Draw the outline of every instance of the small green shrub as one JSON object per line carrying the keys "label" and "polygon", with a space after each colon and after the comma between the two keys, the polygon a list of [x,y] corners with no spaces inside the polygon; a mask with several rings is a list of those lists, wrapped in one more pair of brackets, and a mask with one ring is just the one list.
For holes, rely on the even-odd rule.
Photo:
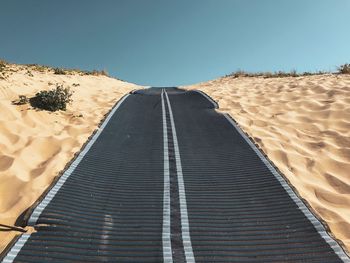
{"label": "small green shrub", "polygon": [[35,71],[43,73],[47,70],[49,69],[49,67],[41,65],[35,64],[29,64],[28,67],[30,67]]}
{"label": "small green shrub", "polygon": [[26,74],[31,77],[33,77],[34,76],[30,70],[27,70]]}
{"label": "small green shrub", "polygon": [[3,60],[0,60],[0,72],[3,72],[5,70],[7,63],[7,62]]}
{"label": "small green shrub", "polygon": [[242,70],[237,70],[237,71],[232,73],[232,74],[234,78],[243,77],[247,77],[249,74],[246,72]]}
{"label": "small green shrub", "polygon": [[303,76],[307,76],[314,75],[312,73],[308,72],[303,72],[302,74]]}
{"label": "small green shrub", "polygon": [[105,70],[100,70],[102,71],[97,70],[94,70],[90,71],[85,71],[85,75],[101,76],[101,75],[105,76],[109,76],[108,72]]}
{"label": "small green shrub", "polygon": [[292,77],[296,77],[300,76],[294,68],[292,71],[291,69],[290,76]]}
{"label": "small green shrub", "polygon": [[35,108],[51,111],[54,111],[61,110],[65,111],[66,109],[67,104],[72,102],[71,95],[72,97],[72,93],[69,88],[64,88],[63,85],[59,85],[57,84],[55,89],[50,90],[46,91],[46,90],[36,93],[35,97],[30,98],[30,104]]}
{"label": "small green shrub", "polygon": [[8,63],[6,61],[2,60],[0,60],[0,79],[6,79],[5,70],[6,70],[6,66]]}
{"label": "small green shrub", "polygon": [[344,64],[338,67],[338,72],[341,74],[350,74],[350,64]]}
{"label": "small green shrub", "polygon": [[109,74],[107,71],[108,70],[102,70],[98,73],[100,73],[100,75],[107,76],[108,78]]}
{"label": "small green shrub", "polygon": [[61,75],[66,75],[66,71],[63,69],[59,68],[55,68],[54,70],[54,74]]}

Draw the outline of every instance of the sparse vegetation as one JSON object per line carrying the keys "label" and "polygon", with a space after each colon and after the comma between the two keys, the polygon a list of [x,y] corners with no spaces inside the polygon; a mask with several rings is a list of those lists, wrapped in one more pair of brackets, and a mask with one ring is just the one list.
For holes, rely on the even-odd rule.
{"label": "sparse vegetation", "polygon": [[302,76],[307,76],[314,75],[312,73],[308,72],[304,72],[303,71]]}
{"label": "sparse vegetation", "polygon": [[3,60],[0,60],[0,72],[3,72],[5,70],[7,63],[7,62]]}
{"label": "sparse vegetation", "polygon": [[5,79],[5,71],[7,63],[6,61],[2,60],[0,60],[0,79]]}
{"label": "sparse vegetation", "polygon": [[79,74],[82,72],[80,70],[76,69],[63,69],[66,75],[72,74],[70,75]]}
{"label": "sparse vegetation", "polygon": [[44,72],[48,70],[49,68],[50,70],[50,67],[42,65],[34,64],[28,64],[27,66],[33,70],[39,72],[43,73]]}
{"label": "sparse vegetation", "polygon": [[64,69],[60,68],[54,68],[54,74],[59,75],[66,75],[66,71]]}
{"label": "sparse vegetation", "polygon": [[51,90],[44,90],[39,92],[33,97],[29,99],[29,101],[32,107],[45,110],[52,111],[56,111],[61,110],[65,111],[66,109],[67,104],[71,103],[72,101],[71,97],[72,93],[69,88],[66,88],[59,84],[56,84],[56,88]]}
{"label": "sparse vegetation", "polygon": [[296,77],[300,76],[294,68],[293,70],[292,70],[287,74],[290,74],[291,77]]}
{"label": "sparse vegetation", "polygon": [[30,70],[27,70],[26,74],[31,77],[33,77],[34,76]]}
{"label": "sparse vegetation", "polygon": [[[299,73],[295,70],[291,70],[290,72],[281,71],[271,72],[259,72],[253,73],[242,70],[238,70],[230,74],[226,75],[226,77],[231,77],[235,78],[242,77],[251,77],[272,78],[295,77],[310,76],[314,75],[331,74],[350,74],[350,64],[344,64],[336,68],[337,72],[318,71],[316,72],[303,72]],[[96,76],[105,76],[109,77],[108,71],[104,70],[94,70],[88,71],[77,69],[72,69],[60,68],[58,67],[54,68],[47,66],[35,64],[24,65],[23,69],[27,69],[26,74],[29,76],[33,77],[32,71],[43,72],[52,72],[57,75],[75,75],[73,74]],[[5,79],[9,76],[5,74],[6,67],[10,64],[5,61],[0,59],[0,79]],[[16,72],[16,70],[11,70],[11,66],[7,68],[6,73],[10,71]],[[73,86],[76,87],[81,84],[73,83]],[[53,85],[51,82],[47,85]]]}
{"label": "sparse vegetation", "polygon": [[93,70],[91,71],[85,71],[84,74],[86,75],[101,76],[101,75],[104,76],[109,76],[108,72],[105,70],[100,70],[102,71],[97,70]]}
{"label": "sparse vegetation", "polygon": [[[89,71],[77,69],[73,69],[59,68],[60,67],[53,68],[49,66],[42,65],[36,64],[25,64],[18,68],[21,70],[26,70],[25,73],[29,76],[33,77],[32,71],[33,72],[42,72],[40,73],[48,72],[52,72],[57,75],[73,75],[77,74],[82,75],[101,76],[105,76],[109,77],[108,71],[104,70],[93,70]],[[0,59],[0,78],[6,78],[4,70],[9,63],[5,61]],[[13,70],[10,68],[6,71],[11,71],[16,72],[19,70]]]}
{"label": "sparse vegetation", "polygon": [[101,76],[101,75],[105,76],[109,76],[108,72],[105,70],[98,71],[100,70],[85,71],[77,69],[70,69],[54,68],[54,74],[60,75],[77,74],[86,75]]}
{"label": "sparse vegetation", "polygon": [[293,70],[289,72],[279,71],[273,73],[271,72],[264,72],[250,73],[242,70],[238,70],[238,71],[232,73],[228,75],[225,76],[228,77],[232,77],[236,78],[241,77],[253,77],[272,78],[292,77],[295,77],[306,76],[315,75],[330,74],[330,72],[320,71],[313,73],[307,72],[301,73],[297,73],[297,71]]}
{"label": "sparse vegetation", "polygon": [[350,64],[346,63],[347,64],[344,64],[338,67],[338,73],[343,74],[350,74]]}

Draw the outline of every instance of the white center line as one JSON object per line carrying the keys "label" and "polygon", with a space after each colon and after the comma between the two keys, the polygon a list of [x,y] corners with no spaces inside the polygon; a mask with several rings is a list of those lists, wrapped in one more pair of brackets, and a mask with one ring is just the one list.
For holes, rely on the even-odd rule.
{"label": "white center line", "polygon": [[173,261],[172,255],[171,240],[170,209],[170,182],[169,159],[168,142],[167,127],[166,116],[164,98],[164,89],[162,89],[161,96],[162,110],[163,132],[164,159],[164,185],[163,208],[163,226],[162,233],[163,255],[163,259],[164,263],[172,263]]}
{"label": "white center line", "polygon": [[[175,155],[177,175],[179,192],[180,209],[181,215],[181,219],[182,237],[185,254],[186,258],[186,262],[191,263],[195,263],[195,260],[192,247],[190,235],[188,216],[186,198],[184,182],[180,154],[178,144],[174,119],[172,110],[169,98],[165,90],[164,91],[165,96],[168,103],[168,107],[170,118],[173,140]],[[164,122],[164,114],[163,116],[163,124]]]}

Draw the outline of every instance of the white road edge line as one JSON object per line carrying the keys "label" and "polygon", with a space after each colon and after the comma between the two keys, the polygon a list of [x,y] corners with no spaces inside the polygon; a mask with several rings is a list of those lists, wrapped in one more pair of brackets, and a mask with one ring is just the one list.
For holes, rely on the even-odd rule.
{"label": "white road edge line", "polygon": [[[274,176],[279,182],[291,198],[297,205],[299,208],[313,225],[322,238],[328,243],[333,250],[344,263],[350,263],[350,258],[341,247],[327,232],[323,225],[315,216],[304,203],[296,194],[283,177],[273,166],[270,162],[260,151],[256,146],[249,138],[234,121],[232,117],[228,114],[223,114],[224,116],[229,122],[239,133],[245,140],[271,172]],[[218,104],[209,97],[208,95],[201,91],[196,90],[209,100],[214,106],[218,108]]]}
{"label": "white road edge line", "polygon": [[3,260],[1,261],[4,263],[12,263],[21,249],[29,238],[30,236],[30,234],[23,234],[16,242],[14,245]]}
{"label": "white road edge line", "polygon": [[176,132],[175,124],[172,110],[169,98],[166,91],[164,89],[164,93],[167,99],[170,118],[174,147],[176,164],[177,174],[179,193],[180,208],[181,216],[181,221],[182,235],[184,250],[185,252],[186,262],[191,263],[195,263],[195,260],[192,247],[190,235],[187,207],[185,189],[182,168],[180,155],[177,137]]}
{"label": "white road edge line", "polygon": [[[63,174],[60,178],[56,183],[46,195],[44,199],[39,203],[32,213],[28,221],[28,225],[33,226],[35,225],[38,219],[42,212],[45,208],[51,201],[62,186],[72,173],[89,150],[97,139],[109,121],[116,111],[129,95],[129,93],[123,97],[111,111],[97,131],[75,160]],[[21,249],[29,238],[31,234],[23,234],[16,242],[12,247],[5,257],[3,258],[2,263],[12,263]]]}
{"label": "white road edge line", "polygon": [[162,89],[161,96],[162,111],[163,133],[164,170],[164,184],[163,207],[163,222],[162,235],[163,255],[163,259],[164,263],[172,263],[173,261],[172,255],[171,238],[171,222],[170,199],[170,181],[169,160],[168,141],[167,128],[166,115],[164,99],[164,89]]}
{"label": "white road edge line", "polygon": [[307,207],[299,197],[295,193],[286,181],[277,171],[254,144],[233,120],[228,114],[223,114],[225,117],[239,133],[245,140],[271,172],[274,176],[279,182],[291,198],[297,205],[299,208],[313,225],[322,238],[326,241],[338,256],[344,263],[350,263],[350,259],[344,251],[336,241],[328,234],[326,230],[322,224]]}

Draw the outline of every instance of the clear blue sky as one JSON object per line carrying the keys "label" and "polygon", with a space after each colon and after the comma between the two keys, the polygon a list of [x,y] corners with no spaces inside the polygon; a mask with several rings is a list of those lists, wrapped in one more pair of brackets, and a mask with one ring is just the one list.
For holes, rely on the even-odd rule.
{"label": "clear blue sky", "polygon": [[0,0],[0,58],[17,63],[35,63],[69,68],[92,69],[105,69],[113,76],[138,84],[158,86],[168,86],[194,83],[215,78],[239,69],[250,71],[271,71],[295,69],[299,71],[335,70],[337,65],[350,62],[350,0],[93,0]]}

